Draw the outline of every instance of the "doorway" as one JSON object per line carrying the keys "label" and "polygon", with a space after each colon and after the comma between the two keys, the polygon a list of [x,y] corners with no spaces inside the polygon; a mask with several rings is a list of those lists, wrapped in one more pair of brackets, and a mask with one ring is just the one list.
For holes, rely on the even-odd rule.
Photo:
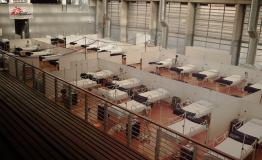
{"label": "doorway", "polygon": [[19,35],[20,35],[21,39],[28,38],[30,37],[29,32],[29,20],[27,19],[15,19],[15,33]]}

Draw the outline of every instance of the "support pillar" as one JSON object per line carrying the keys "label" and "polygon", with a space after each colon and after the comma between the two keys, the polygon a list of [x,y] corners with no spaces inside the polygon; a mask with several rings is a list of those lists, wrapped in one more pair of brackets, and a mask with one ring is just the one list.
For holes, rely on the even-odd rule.
{"label": "support pillar", "polygon": [[127,17],[128,13],[128,2],[123,0],[121,1],[120,16],[120,41],[123,42],[127,42],[127,25],[128,15]]}
{"label": "support pillar", "polygon": [[162,32],[161,40],[161,44],[162,48],[167,48],[168,36],[168,25],[165,18],[166,16],[166,0],[161,0],[160,3],[160,16],[161,14],[160,20]]}
{"label": "support pillar", "polygon": [[104,12],[103,4],[102,0],[97,0],[96,5],[96,33],[98,34],[98,38],[103,38],[104,36],[104,20],[103,22],[104,18],[103,20]]}
{"label": "support pillar", "polygon": [[259,37],[256,29],[257,28],[258,18],[259,11],[260,7],[259,2],[261,0],[252,0],[251,5],[251,9],[249,22],[249,26],[248,30],[250,38],[247,59],[246,63],[252,65],[256,64],[255,63],[256,53],[257,49],[258,37]]}
{"label": "support pillar", "polygon": [[104,37],[110,37],[111,29],[111,25],[110,21],[111,22],[109,17],[108,14],[108,5],[107,0],[103,0],[103,11],[104,9],[103,14],[104,12],[103,19],[104,35]]}
{"label": "support pillar", "polygon": [[187,24],[186,33],[185,46],[193,46],[194,30],[195,22],[195,18],[196,4],[194,3],[188,3]]}
{"label": "support pillar", "polygon": [[157,46],[157,31],[158,17],[158,13],[159,3],[155,1],[151,1],[151,11],[150,16],[151,14],[151,20],[149,28],[150,30],[151,42],[153,42],[155,46],[156,44]]}
{"label": "support pillar", "polygon": [[241,41],[243,26],[244,19],[245,13],[244,5],[240,4],[237,4],[236,7],[235,17],[233,29],[232,40],[230,54],[231,52],[231,64],[234,65],[238,65],[239,63],[240,53],[241,45]]}

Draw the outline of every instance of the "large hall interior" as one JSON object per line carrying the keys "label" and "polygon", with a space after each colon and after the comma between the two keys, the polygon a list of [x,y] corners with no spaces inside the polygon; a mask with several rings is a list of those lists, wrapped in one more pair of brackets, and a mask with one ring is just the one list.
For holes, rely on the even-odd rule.
{"label": "large hall interior", "polygon": [[172,160],[262,160],[262,37],[262,1],[258,0],[0,0],[0,154],[1,160],[17,159],[139,159]]}

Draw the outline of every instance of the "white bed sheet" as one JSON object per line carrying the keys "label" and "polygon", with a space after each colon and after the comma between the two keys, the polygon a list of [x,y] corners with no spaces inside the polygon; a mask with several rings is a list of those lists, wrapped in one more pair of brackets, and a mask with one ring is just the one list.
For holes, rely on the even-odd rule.
{"label": "white bed sheet", "polygon": [[[124,103],[119,104],[121,107],[126,109],[130,111],[132,111],[136,113],[139,113],[149,108],[145,105],[136,101],[132,100]],[[128,115],[129,113],[125,111],[118,107],[114,106],[113,106],[108,109],[109,113],[110,114],[115,116],[119,118],[121,118]]]}
{"label": "white bed sheet", "polygon": [[39,49],[38,48],[38,46],[34,45],[36,46],[23,47],[22,50],[25,51],[31,51]]}
{"label": "white bed sheet", "polygon": [[204,116],[210,113],[211,113],[212,109],[214,108],[213,104],[212,104],[209,102],[203,100],[199,100],[201,101],[198,101],[187,106],[183,107],[183,110],[193,113],[194,113],[196,118],[199,118]]}
{"label": "white bed sheet", "polygon": [[184,65],[186,66],[178,67],[176,68],[183,69],[181,72],[182,73],[190,73],[195,71],[195,66],[193,65]]}
{"label": "white bed sheet", "polygon": [[216,70],[209,70],[205,71],[199,72],[201,74],[206,75],[205,79],[210,79],[215,78],[218,76],[219,72]]}
{"label": "white bed sheet", "polygon": [[163,63],[161,64],[152,64],[158,67],[171,67],[172,65],[172,59],[170,58],[156,62],[159,63]]}
{"label": "white bed sheet", "polygon": [[51,55],[43,56],[43,57],[42,61],[46,61],[57,60],[63,55],[61,54],[54,54],[56,55]]}
{"label": "white bed sheet", "polygon": [[97,85],[97,82],[95,81],[93,81],[89,79],[84,79],[80,80],[71,82],[70,83],[77,86],[81,88],[88,88],[93,87]]}
{"label": "white bed sheet", "polygon": [[258,120],[251,119],[251,120],[247,122],[242,126],[238,129],[237,130],[245,134],[255,137],[259,139],[259,143],[261,143],[262,141],[262,122],[260,119],[261,123],[257,123]]}
{"label": "white bed sheet", "polygon": [[93,75],[93,77],[97,79],[101,79],[108,78],[113,76],[113,72],[109,70],[101,70],[103,71],[95,72]]}
{"label": "white bed sheet", "polygon": [[141,93],[138,95],[145,97],[149,98],[148,99],[148,101],[146,102],[153,103],[162,99],[168,98],[169,96],[169,92],[166,90],[162,88],[157,88],[159,89],[152,90],[147,92]]}
{"label": "white bed sheet", "polygon": [[105,97],[111,100],[117,101],[120,100],[126,99],[128,98],[128,94],[126,92],[116,89],[112,89],[98,88],[98,92],[104,96]]}
{"label": "white bed sheet", "polygon": [[135,78],[132,78],[128,79],[120,81],[112,81],[112,83],[118,85],[118,86],[123,88],[128,89],[140,86],[141,85],[141,81],[139,79]]}
{"label": "white bed sheet", "polygon": [[[224,141],[215,147],[216,149],[221,151],[236,158],[237,159],[243,159],[249,155],[252,152],[253,148],[251,145],[248,145],[244,144],[244,150],[242,156],[241,155],[241,154],[243,143],[241,143],[231,138],[227,137]],[[223,158],[223,156],[220,156],[215,153],[210,152],[210,154],[213,154],[214,156],[218,156],[218,158]]]}
{"label": "white bed sheet", "polygon": [[232,75],[230,76],[222,79],[229,81],[230,81],[234,82],[230,85],[233,86],[239,84],[243,79],[243,77],[239,75]]}
{"label": "white bed sheet", "polygon": [[29,57],[37,57],[45,55],[51,54],[51,50],[49,49],[45,50],[36,52],[32,52],[33,54]]}
{"label": "white bed sheet", "polygon": [[[202,132],[206,130],[206,126],[204,125],[199,124],[191,121],[187,119],[184,119],[180,121],[168,126],[168,128],[169,128],[176,131],[177,132],[189,137],[191,137]],[[171,134],[173,133],[168,132]],[[184,125],[184,130],[183,128]]]}

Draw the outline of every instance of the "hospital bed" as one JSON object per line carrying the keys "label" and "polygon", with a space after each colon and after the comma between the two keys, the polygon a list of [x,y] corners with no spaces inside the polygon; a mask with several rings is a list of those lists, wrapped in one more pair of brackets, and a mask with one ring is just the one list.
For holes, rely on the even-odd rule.
{"label": "hospital bed", "polygon": [[195,71],[196,71],[196,66],[188,64],[189,65],[185,65],[180,67],[171,67],[170,70],[176,72],[178,74],[182,74],[191,73]]}
{"label": "hospital bed", "polygon": [[78,87],[83,88],[87,88],[85,89],[90,88],[97,86],[97,82],[89,79],[84,79],[80,80],[71,82],[70,83],[77,86]]}
{"label": "hospital bed", "polygon": [[122,91],[117,89],[99,88],[98,89],[98,93],[104,97],[110,100],[115,101],[119,101],[121,100],[128,99],[128,95],[127,92]]}
{"label": "hospital bed", "polygon": [[132,101],[129,101],[119,104],[120,108],[115,106],[109,107],[108,110],[108,114],[116,117],[120,119],[120,118],[125,117],[128,115],[129,115],[129,113],[121,108],[123,108],[133,112],[136,113],[146,112],[146,111],[150,109],[151,108],[147,106],[134,100],[130,100]]}
{"label": "hospital bed", "polygon": [[197,78],[199,80],[205,80],[214,79],[218,77],[219,75],[219,71],[215,70],[211,69],[213,70],[208,70],[196,73],[192,73],[192,76]]}
{"label": "hospital bed", "polygon": [[112,77],[114,75],[112,71],[108,70],[102,70],[97,72],[96,72],[92,75],[94,79],[101,80],[99,79],[104,79]]}
{"label": "hospital bed", "polygon": [[46,50],[34,52],[27,52],[26,54],[31,57],[36,57],[48,55],[51,55],[51,50],[50,49],[46,49]]}
{"label": "hospital bed", "polygon": [[24,47],[20,48],[23,50],[21,51],[37,51],[38,50],[38,46],[36,45],[32,46]]}
{"label": "hospital bed", "polygon": [[105,44],[102,42],[97,41],[92,44],[86,47],[86,49],[91,50],[99,50],[99,48],[104,46]]}
{"label": "hospital bed", "polygon": [[182,108],[183,110],[192,114],[196,118],[200,118],[207,115],[211,113],[212,109],[214,108],[213,104],[212,104],[209,102],[203,100],[199,100],[201,101],[198,101]]}
{"label": "hospital bed", "polygon": [[[219,140],[220,137],[217,139],[215,143],[219,143],[214,148],[220,151],[229,155],[234,158],[239,160],[243,160],[252,154],[255,150],[256,141],[248,140],[247,138],[241,137],[240,137],[237,135],[231,133],[227,136],[225,133],[222,138],[222,142],[217,142],[217,140]],[[228,160],[229,159],[221,155],[218,155],[218,154],[211,151],[209,151],[209,152],[205,154],[206,159],[224,159]]]}
{"label": "hospital bed", "polygon": [[160,68],[161,67],[165,67],[170,68],[172,65],[172,59],[171,58],[167,58],[169,59],[161,60],[162,61],[149,62],[150,65],[153,65]]}
{"label": "hospital bed", "polygon": [[[239,132],[243,134],[244,134],[257,138],[259,144],[260,143],[262,142],[262,120],[258,119],[252,119],[250,120],[245,123],[240,127],[236,129]],[[236,132],[235,133],[236,135]]]}
{"label": "hospital bed", "polygon": [[118,87],[125,89],[129,89],[137,87],[141,85],[141,81],[139,79],[135,78],[131,78],[129,79],[128,79],[120,81],[112,81],[112,83]]}
{"label": "hospital bed", "polygon": [[156,89],[135,95],[134,99],[139,102],[142,103],[150,105],[150,104],[154,103],[163,99],[169,98],[169,92],[166,90],[162,88],[157,88],[159,89]]}
{"label": "hospital bed", "polygon": [[218,82],[220,84],[230,86],[234,86],[239,85],[242,81],[243,83],[244,78],[242,76],[238,75],[231,75],[231,76],[223,78],[216,80],[216,82]]}
{"label": "hospital bed", "polygon": [[252,93],[262,90],[262,81],[259,82],[254,84],[248,85],[244,88],[245,91],[249,93]]}
{"label": "hospital bed", "polygon": [[120,48],[116,48],[108,50],[109,51],[111,56],[114,55],[118,54],[122,54],[124,51]]}
{"label": "hospital bed", "polygon": [[[185,118],[177,117],[180,119],[176,120],[173,124],[167,126],[167,128],[168,128],[177,132],[184,135],[184,136],[191,137],[207,130],[207,128],[206,121],[194,121],[194,119],[193,118],[187,119],[189,118]],[[164,134],[165,132],[167,136],[170,136],[177,139],[177,140],[181,139],[181,136],[178,135],[169,131],[164,131]]]}
{"label": "hospital bed", "polygon": [[39,60],[42,61],[50,61],[59,60],[59,58],[64,54],[51,54],[47,55],[39,56]]}

